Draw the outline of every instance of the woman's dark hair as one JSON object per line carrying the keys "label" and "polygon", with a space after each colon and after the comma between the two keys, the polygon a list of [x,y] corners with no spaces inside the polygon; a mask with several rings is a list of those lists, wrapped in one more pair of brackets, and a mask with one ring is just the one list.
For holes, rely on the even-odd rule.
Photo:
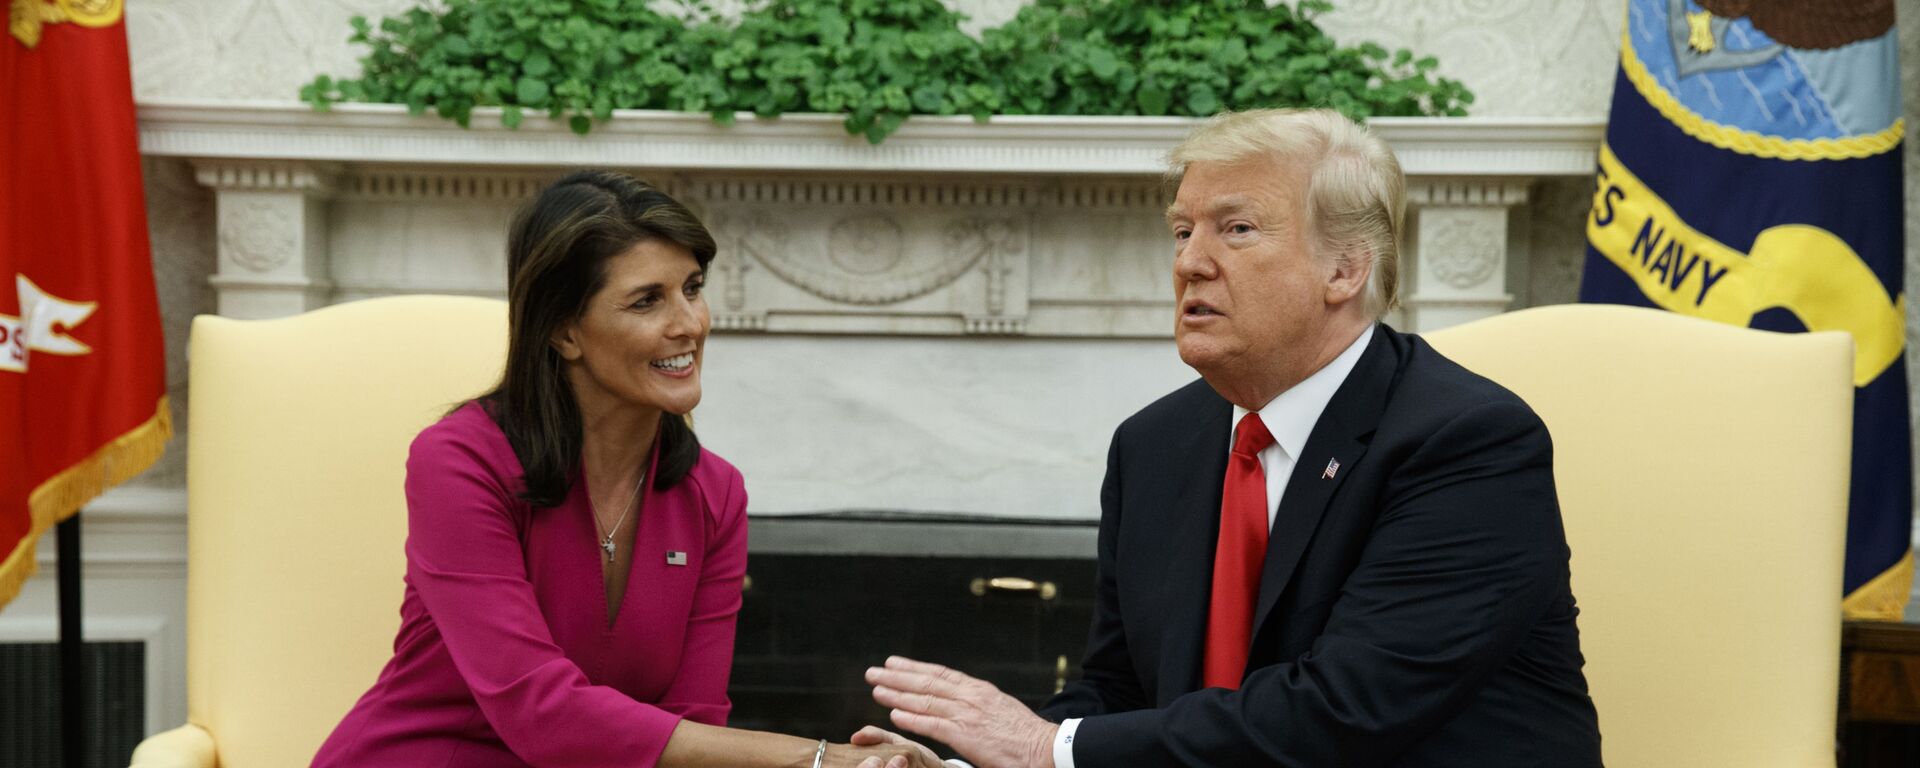
{"label": "woman's dark hair", "polygon": [[[509,347],[504,375],[496,388],[478,398],[505,434],[524,470],[523,500],[548,508],[562,503],[570,490],[570,474],[580,460],[583,432],[581,416],[560,355],[550,342],[558,329],[581,316],[590,298],[604,285],[606,260],[643,241],[665,241],[687,248],[703,270],[712,260],[717,246],[709,231],[686,207],[654,187],[628,175],[605,171],[578,171],[559,179],[517,212],[511,224],[508,243]],[[658,457],[652,482],[656,489],[666,489],[684,477],[698,459],[699,442],[685,419],[663,413],[659,427]]]}

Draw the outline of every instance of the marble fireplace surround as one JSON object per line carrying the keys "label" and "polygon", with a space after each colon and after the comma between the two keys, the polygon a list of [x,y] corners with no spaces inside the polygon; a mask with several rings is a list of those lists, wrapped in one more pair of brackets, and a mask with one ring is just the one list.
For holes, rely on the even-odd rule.
{"label": "marble fireplace surround", "polygon": [[[717,126],[703,114],[625,111],[582,138],[555,122],[530,118],[515,132],[482,109],[469,129],[386,105],[341,105],[324,114],[297,103],[144,101],[139,110],[143,154],[187,160],[216,198],[217,270],[211,277],[219,314],[244,318],[279,317],[342,301],[400,293],[503,294],[505,222],[516,205],[567,168],[621,168],[653,181],[701,213],[722,245],[708,281],[716,334],[709,344],[706,399],[696,417],[705,443],[746,470],[755,513],[879,510],[1085,522],[1093,519],[1108,434],[1121,418],[1192,377],[1173,353],[1162,156],[1194,123],[1182,118],[1006,117],[981,125],[967,118],[914,118],[881,146],[845,134],[838,116],[796,115]],[[1590,176],[1604,123],[1593,119],[1406,118],[1373,120],[1373,127],[1394,146],[1409,177],[1409,222],[1397,328],[1427,331],[1505,311],[1525,282],[1525,207],[1536,179]]]}

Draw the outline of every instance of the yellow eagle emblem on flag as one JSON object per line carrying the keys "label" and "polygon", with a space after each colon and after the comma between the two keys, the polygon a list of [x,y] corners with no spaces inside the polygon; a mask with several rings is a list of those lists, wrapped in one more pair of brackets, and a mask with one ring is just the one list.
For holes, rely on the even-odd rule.
{"label": "yellow eagle emblem on flag", "polygon": [[28,48],[33,49],[40,43],[44,25],[71,21],[81,26],[95,28],[109,26],[119,21],[123,13],[124,0],[11,0],[9,11],[9,29],[12,35]]}

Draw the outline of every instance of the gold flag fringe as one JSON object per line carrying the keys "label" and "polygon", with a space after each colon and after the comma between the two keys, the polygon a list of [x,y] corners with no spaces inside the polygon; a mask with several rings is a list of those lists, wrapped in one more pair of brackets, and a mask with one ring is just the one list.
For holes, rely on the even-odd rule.
{"label": "gold flag fringe", "polygon": [[162,395],[151,418],[103,446],[85,459],[56,474],[31,491],[29,498],[31,521],[30,530],[0,566],[0,607],[10,602],[34,573],[36,544],[42,534],[57,523],[71,516],[87,503],[109,488],[132,478],[149,468],[161,457],[172,434],[171,413],[168,398]]}
{"label": "gold flag fringe", "polygon": [[1844,598],[1843,603],[1843,616],[1846,620],[1899,622],[1903,620],[1905,608],[1911,597],[1910,593],[1915,573],[1914,555],[1910,552],[1895,564]]}

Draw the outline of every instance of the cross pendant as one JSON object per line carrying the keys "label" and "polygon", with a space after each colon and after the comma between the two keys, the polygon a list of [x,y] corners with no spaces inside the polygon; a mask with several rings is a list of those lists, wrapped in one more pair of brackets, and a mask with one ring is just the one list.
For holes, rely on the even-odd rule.
{"label": "cross pendant", "polygon": [[612,564],[615,559],[615,555],[616,547],[612,535],[608,535],[600,542],[600,546],[606,554],[608,564]]}

